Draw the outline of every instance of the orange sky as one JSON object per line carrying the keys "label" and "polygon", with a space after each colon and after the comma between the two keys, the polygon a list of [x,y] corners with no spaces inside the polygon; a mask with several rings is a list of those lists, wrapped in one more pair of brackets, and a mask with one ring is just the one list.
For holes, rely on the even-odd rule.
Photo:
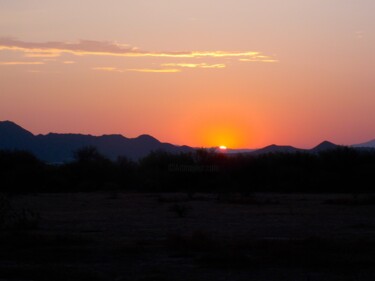
{"label": "orange sky", "polygon": [[35,133],[62,132],[100,134],[119,133],[131,138],[146,133],[166,142],[196,146],[214,146],[225,145],[232,148],[256,148],[274,143],[310,148],[325,139],[341,144],[359,143],[375,138],[375,82],[372,74],[375,64],[375,20],[373,16],[375,1],[365,0],[298,0],[280,1],[276,0],[196,1],[167,0],[107,1],[43,1],[30,0],[26,1],[5,1],[0,4],[0,120],[11,120]]}

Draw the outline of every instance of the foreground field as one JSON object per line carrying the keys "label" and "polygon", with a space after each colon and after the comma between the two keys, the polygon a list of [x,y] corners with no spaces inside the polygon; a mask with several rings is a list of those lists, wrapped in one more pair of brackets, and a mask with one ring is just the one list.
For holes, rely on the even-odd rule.
{"label": "foreground field", "polygon": [[42,194],[20,196],[11,198],[12,208],[19,210],[30,210],[35,214],[33,227],[6,228],[0,231],[0,280],[115,280],[119,281],[176,280],[375,280],[375,200],[367,195],[255,194],[250,195],[176,194],[134,194],[113,192],[107,193]]}

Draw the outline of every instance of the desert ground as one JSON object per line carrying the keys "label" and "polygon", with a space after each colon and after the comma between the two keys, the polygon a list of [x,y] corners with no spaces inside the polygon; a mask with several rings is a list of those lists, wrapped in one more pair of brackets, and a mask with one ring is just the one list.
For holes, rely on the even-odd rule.
{"label": "desert ground", "polygon": [[43,280],[65,281],[69,280],[158,281],[181,280],[191,281],[200,280],[345,280],[375,280],[375,198],[369,195],[333,194],[155,194],[118,192],[37,194],[10,196],[11,209],[18,213],[18,223],[3,228],[0,232],[0,280]]}

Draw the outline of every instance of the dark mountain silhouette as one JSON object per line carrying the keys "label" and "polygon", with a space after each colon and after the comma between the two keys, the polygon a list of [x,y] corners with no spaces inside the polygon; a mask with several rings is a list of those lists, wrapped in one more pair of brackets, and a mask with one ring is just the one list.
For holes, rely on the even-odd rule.
{"label": "dark mountain silhouette", "polygon": [[26,149],[32,146],[33,142],[34,135],[30,132],[26,130],[14,123],[10,121],[2,121],[4,122],[0,122],[0,148],[13,149],[17,149],[21,146],[22,146]]}
{"label": "dark mountain silhouette", "polygon": [[250,153],[255,154],[260,154],[277,153],[294,153],[304,151],[301,149],[299,149],[292,146],[281,146],[273,144],[265,147]]}
{"label": "dark mountain silhouette", "polygon": [[324,141],[312,149],[310,151],[314,153],[318,153],[322,152],[336,149],[340,146],[328,141]]}
{"label": "dark mountain silhouette", "polygon": [[[133,160],[137,160],[147,155],[152,151],[160,150],[172,153],[191,152],[194,148],[186,146],[178,146],[167,143],[163,143],[149,135],[141,135],[136,138],[127,138],[121,135],[109,135],[97,136],[78,134],[64,134],[50,133],[46,135],[35,135],[16,124],[10,121],[2,121],[0,124],[0,149],[13,150],[25,150],[31,152],[40,159],[49,162],[65,162],[73,160],[73,152],[81,148],[89,146],[96,147],[100,153],[111,159],[115,159],[120,156],[124,156]],[[329,141],[325,141],[311,149],[301,149],[290,146],[271,145],[257,150],[235,149],[230,149],[226,152],[230,154],[235,154],[240,153],[257,155],[273,153],[294,153],[298,152],[317,153],[335,149],[341,147]],[[375,149],[375,140],[369,142],[351,146],[359,151]]]}
{"label": "dark mountain silhouette", "polygon": [[352,147],[365,148],[375,148],[375,139],[373,140],[371,140],[371,141],[359,144],[352,145],[354,146]]}
{"label": "dark mountain silhouette", "polygon": [[77,134],[62,134],[50,133],[46,135],[34,135],[13,122],[8,121],[0,122],[0,149],[19,150],[25,150],[31,152],[41,159],[47,162],[65,162],[73,159],[73,152],[81,148],[89,146],[93,146],[97,148],[99,152],[111,159],[115,159],[120,156],[125,156],[131,159],[136,160],[147,155],[152,151],[161,150],[173,153],[186,152],[192,151],[194,149],[187,146],[177,146],[167,143],[163,143],[148,135],[142,135],[136,138],[127,138],[121,135],[109,135],[97,136]]}
{"label": "dark mountain silhouette", "polygon": [[275,145],[275,144],[250,152],[250,154],[257,155],[273,153],[295,153],[299,152],[312,153],[318,153],[322,152],[336,149],[340,147],[340,146],[328,141],[324,141],[312,149],[302,149],[291,146],[285,146]]}

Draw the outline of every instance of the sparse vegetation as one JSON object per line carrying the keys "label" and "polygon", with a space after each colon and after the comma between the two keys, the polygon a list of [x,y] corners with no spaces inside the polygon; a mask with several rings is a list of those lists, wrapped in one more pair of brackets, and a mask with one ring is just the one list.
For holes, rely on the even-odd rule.
{"label": "sparse vegetation", "polygon": [[191,200],[191,199],[192,198],[187,195],[179,193],[178,194],[172,193],[168,194],[162,194],[158,197],[158,201],[162,203],[172,203],[187,202]]}
{"label": "sparse vegetation", "polygon": [[10,201],[6,195],[0,193],[0,229],[3,228],[9,218],[11,210]]}
{"label": "sparse vegetation", "polygon": [[[349,148],[341,147],[334,150],[322,152],[317,154],[307,153],[274,153],[259,155],[227,155],[201,149],[193,153],[173,154],[161,151],[156,151],[137,162],[122,157],[115,161],[109,160],[93,147],[88,147],[74,152],[75,160],[61,165],[50,165],[43,163],[28,152],[0,151],[0,177],[2,181],[1,192],[52,192],[75,191],[113,191],[115,186],[116,191],[129,190],[145,192],[181,192],[187,194],[188,200],[194,200],[194,194],[212,192],[218,193],[239,192],[243,194],[257,192],[336,192],[345,193],[374,192],[375,180],[373,173],[375,165],[375,153],[371,151],[359,151]],[[243,203],[251,203],[251,198],[247,198],[248,202]]]}
{"label": "sparse vegetation", "polygon": [[11,230],[22,230],[20,231],[34,230],[38,228],[41,219],[39,213],[34,211],[29,208],[25,207],[18,208],[14,207],[9,197],[3,194],[0,194],[0,229]]}
{"label": "sparse vegetation", "polygon": [[219,203],[229,204],[250,205],[273,205],[281,203],[277,200],[272,198],[261,198],[257,196],[254,194],[242,194],[238,193],[234,194],[230,193],[223,193],[218,195],[217,199]]}
{"label": "sparse vegetation", "polygon": [[175,204],[169,207],[169,211],[173,212],[174,213],[180,218],[185,218],[187,216],[191,209],[191,207],[187,205],[183,204]]}
{"label": "sparse vegetation", "polygon": [[[363,280],[375,280],[375,244],[369,236],[374,229],[373,222],[362,214],[371,215],[375,204],[373,170],[375,166],[375,154],[371,152],[360,152],[345,148],[319,154],[283,153],[260,155],[226,155],[204,150],[176,155],[157,151],[137,162],[122,158],[112,161],[103,156],[92,146],[75,152],[75,161],[59,165],[47,165],[26,152],[0,151],[0,178],[2,182],[0,200],[0,278],[19,280],[26,279],[51,280],[52,272],[61,273],[53,280],[180,280],[181,272],[175,270],[183,265],[185,272],[183,280],[211,280],[205,275],[203,279],[189,272],[198,268],[216,280],[226,272],[236,275],[238,279],[228,276],[227,280],[242,280],[237,273],[254,274],[256,278],[268,270],[287,272],[284,279],[275,274],[265,280],[292,280],[287,274],[298,268],[310,272],[331,270],[331,279],[310,277],[310,280],[342,280],[342,277]],[[26,197],[38,200],[32,196],[35,191],[49,198],[65,198],[52,213],[53,205],[47,200],[44,204],[46,220],[37,212],[39,205],[29,206],[16,199]],[[318,200],[311,197],[330,192],[342,193],[336,195],[328,194]],[[113,269],[121,271],[118,275],[111,273]],[[366,276],[358,276],[355,272],[364,272]],[[353,207],[357,208],[358,214],[351,213]],[[292,192],[303,193],[303,199],[297,195]],[[17,260],[17,267],[8,266]],[[342,274],[342,268],[346,269],[348,274]],[[324,212],[330,213],[325,221]],[[287,201],[281,196],[291,196]],[[97,268],[98,273],[93,273],[92,268]],[[78,192],[86,191],[82,197]],[[65,208],[65,214],[58,213]],[[344,217],[349,221],[343,224]]]}
{"label": "sparse vegetation", "polygon": [[219,245],[212,235],[204,231],[194,231],[191,235],[169,234],[166,240],[166,245],[170,250],[177,251],[181,254],[181,253],[185,254],[189,254],[200,252],[210,251],[215,250],[213,249]]}
{"label": "sparse vegetation", "polygon": [[338,198],[330,199],[325,201],[325,204],[335,205],[354,206],[374,205],[375,205],[375,196],[367,194],[363,195],[354,194],[350,196],[348,195],[342,196]]}
{"label": "sparse vegetation", "polygon": [[[322,204],[325,200],[346,197],[341,194],[240,194],[236,196],[255,197],[260,204],[227,203],[221,204],[214,200],[195,200],[180,202],[159,202],[158,197],[176,196],[175,194],[141,193],[119,193],[119,200],[109,200],[107,192],[92,192],[88,193],[70,193],[30,195],[18,196],[10,200],[11,207],[20,210],[27,205],[32,211],[36,208],[46,217],[41,227],[25,231],[9,228],[0,230],[0,279],[11,280],[57,280],[61,281],[76,280],[183,280],[220,280],[223,276],[230,280],[310,280],[314,281],[323,280],[335,281],[342,280],[375,280],[375,242],[371,235],[375,226],[371,218],[375,209],[370,205],[359,205],[357,211],[337,205]],[[185,219],[179,220],[179,211],[184,212],[186,206],[194,207],[192,215],[189,210]],[[281,204],[262,204],[272,197]],[[177,204],[176,212],[167,210]],[[207,194],[203,197],[215,198],[213,194]],[[293,208],[294,212],[290,213],[288,208]],[[362,193],[358,198],[365,198]]]}
{"label": "sparse vegetation", "polygon": [[39,228],[41,218],[39,213],[36,212],[28,208],[23,208],[20,210],[18,210],[13,213],[13,222],[12,220],[11,228],[15,230],[34,230]]}
{"label": "sparse vegetation", "polygon": [[[167,239],[166,244],[169,249],[176,252],[180,255],[193,257],[196,263],[201,266],[219,268],[224,268],[232,270],[237,269],[253,269],[259,267],[293,267],[306,268],[325,267],[333,269],[339,269],[346,266],[352,266],[357,269],[375,266],[375,260],[368,258],[375,253],[375,244],[370,241],[358,240],[352,241],[338,240],[334,241],[316,237],[302,239],[268,240],[260,240],[246,239],[232,240],[216,238],[204,232],[196,232],[189,236],[177,235],[170,235]],[[364,259],[368,260],[364,264]]]}

